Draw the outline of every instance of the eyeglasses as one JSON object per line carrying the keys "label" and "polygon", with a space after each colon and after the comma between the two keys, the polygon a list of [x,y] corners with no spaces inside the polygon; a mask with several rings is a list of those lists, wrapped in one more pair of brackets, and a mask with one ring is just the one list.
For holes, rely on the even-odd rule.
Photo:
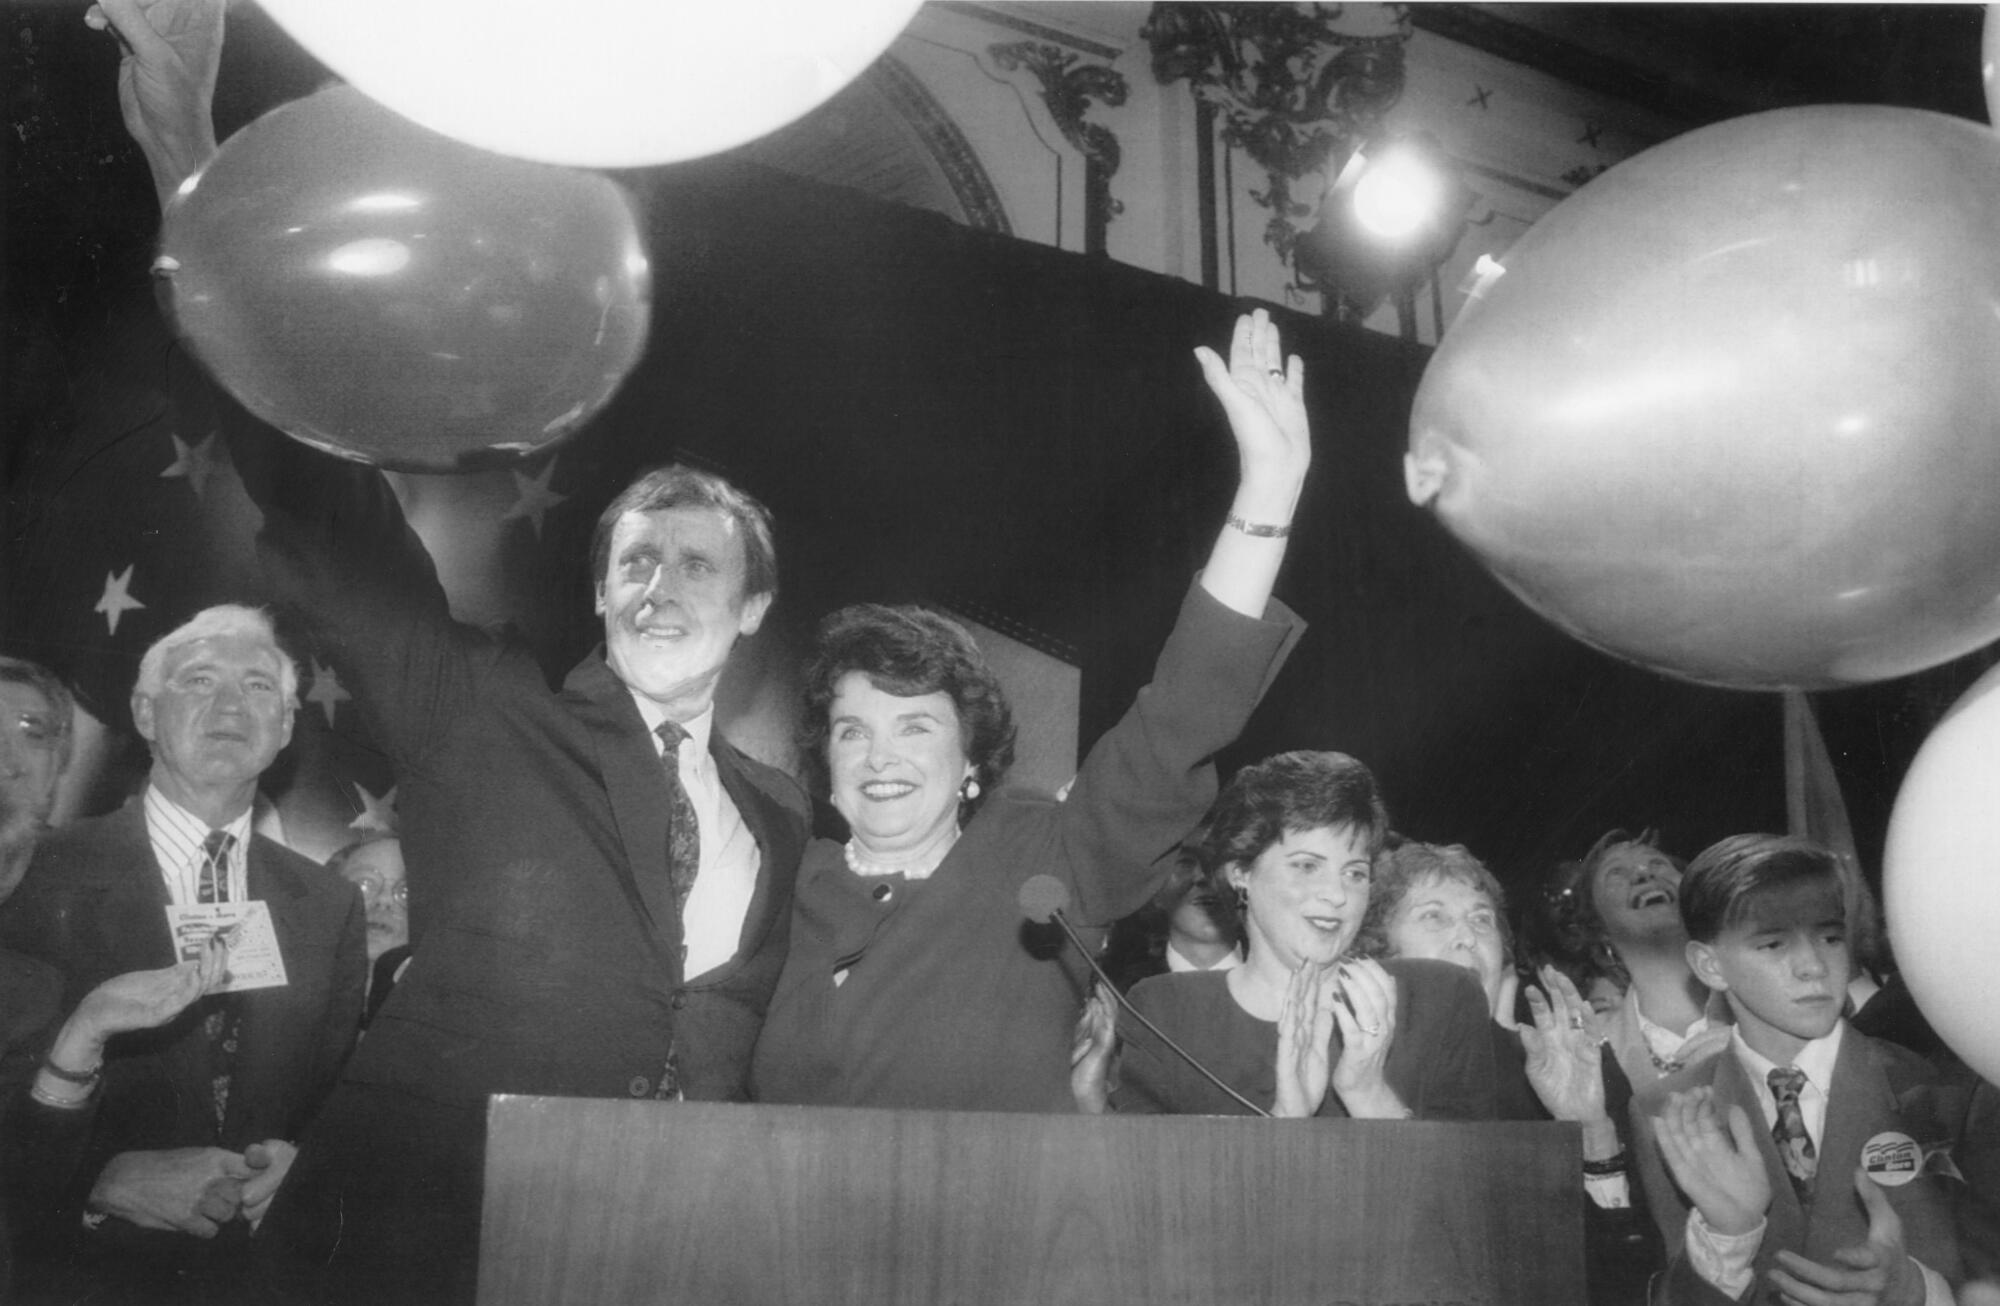
{"label": "eyeglasses", "polygon": [[372,875],[364,875],[355,881],[359,887],[365,903],[372,905],[380,901],[386,895],[396,905],[407,907],[408,896],[407,881],[398,881],[392,886],[385,886],[380,878]]}

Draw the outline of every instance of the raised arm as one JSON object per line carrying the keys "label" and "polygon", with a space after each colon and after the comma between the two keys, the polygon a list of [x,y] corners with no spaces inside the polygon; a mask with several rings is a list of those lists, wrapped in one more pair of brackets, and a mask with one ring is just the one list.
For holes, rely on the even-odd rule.
{"label": "raised arm", "polygon": [[124,124],[146,157],[162,209],[184,180],[205,165],[217,149],[212,120],[212,106],[224,30],[224,0],[102,0],[88,9],[84,20],[93,28],[115,32],[123,50],[119,76],[119,97]]}
{"label": "raised arm", "polygon": [[1202,588],[1226,606],[1246,616],[1261,617],[1276,579],[1311,456],[1309,430],[1303,398],[1304,366],[1298,356],[1284,357],[1277,328],[1262,308],[1238,319],[1233,332],[1228,363],[1204,345],[1195,351],[1205,380],[1223,407],[1239,450],[1239,482],[1225,526],[1220,530],[1201,579]]}

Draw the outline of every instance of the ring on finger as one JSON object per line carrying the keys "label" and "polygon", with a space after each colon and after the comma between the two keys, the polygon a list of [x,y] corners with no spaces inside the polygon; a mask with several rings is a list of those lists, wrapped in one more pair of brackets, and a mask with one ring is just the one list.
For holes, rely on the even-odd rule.
{"label": "ring on finger", "polygon": [[1381,1026],[1374,1024],[1368,1024],[1361,1027],[1363,1032],[1369,1036],[1378,1036],[1382,1031]]}
{"label": "ring on finger", "polygon": [[1285,379],[1285,373],[1281,368],[1273,368],[1267,369],[1268,375],[1281,381]]}

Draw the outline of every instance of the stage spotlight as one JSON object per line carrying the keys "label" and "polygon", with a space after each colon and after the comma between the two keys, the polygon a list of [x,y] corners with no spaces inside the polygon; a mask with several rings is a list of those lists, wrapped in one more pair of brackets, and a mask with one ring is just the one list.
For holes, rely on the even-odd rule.
{"label": "stage spotlight", "polygon": [[1366,231],[1387,241],[1400,243],[1415,236],[1438,216],[1447,196],[1447,178],[1436,162],[1411,145],[1397,143],[1365,162],[1351,196],[1357,220]]}
{"label": "stage spotlight", "polygon": [[1315,228],[1300,235],[1293,252],[1300,279],[1325,291],[1343,312],[1363,317],[1392,293],[1401,303],[1449,257],[1462,233],[1473,196],[1452,161],[1433,137],[1421,133],[1359,147],[1329,185]]}

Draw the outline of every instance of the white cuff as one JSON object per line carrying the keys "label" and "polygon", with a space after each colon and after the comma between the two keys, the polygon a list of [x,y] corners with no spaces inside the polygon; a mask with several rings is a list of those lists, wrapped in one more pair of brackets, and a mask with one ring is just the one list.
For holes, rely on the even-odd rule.
{"label": "white cuff", "polygon": [[1623,1172],[1606,1175],[1586,1175],[1584,1179],[1585,1191],[1594,1205],[1601,1209],[1627,1209],[1631,1207],[1629,1177]]}
{"label": "white cuff", "polygon": [[1729,1235],[1714,1230],[1706,1221],[1698,1208],[1689,1212],[1684,1239],[1684,1251],[1697,1275],[1731,1299],[1739,1298],[1752,1281],[1754,1263],[1767,1229],[1767,1221],[1761,1218],[1753,1228],[1741,1234]]}

